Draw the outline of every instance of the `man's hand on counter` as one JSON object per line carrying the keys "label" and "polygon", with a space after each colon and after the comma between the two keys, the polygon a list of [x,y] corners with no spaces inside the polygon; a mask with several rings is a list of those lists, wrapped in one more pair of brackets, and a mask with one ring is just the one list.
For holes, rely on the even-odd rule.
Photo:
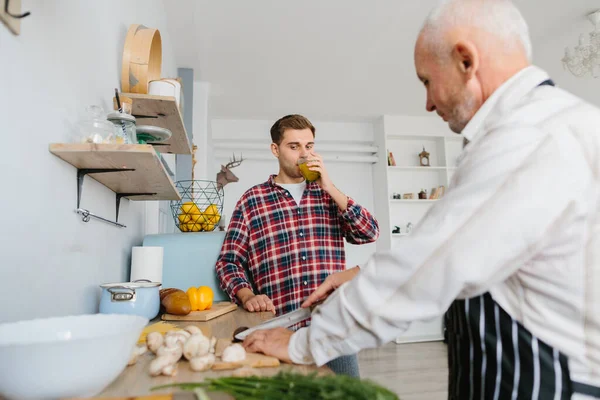
{"label": "man's hand on counter", "polygon": [[250,312],[256,312],[269,311],[274,314],[276,313],[275,308],[271,300],[265,295],[255,295],[249,288],[240,289],[236,295],[238,299],[245,309]]}
{"label": "man's hand on counter", "polygon": [[247,351],[262,353],[266,355],[275,357],[284,362],[288,363],[292,362],[290,358],[288,348],[291,336],[294,332],[284,328],[274,328],[276,329],[260,330],[252,333],[244,340],[243,345]]}

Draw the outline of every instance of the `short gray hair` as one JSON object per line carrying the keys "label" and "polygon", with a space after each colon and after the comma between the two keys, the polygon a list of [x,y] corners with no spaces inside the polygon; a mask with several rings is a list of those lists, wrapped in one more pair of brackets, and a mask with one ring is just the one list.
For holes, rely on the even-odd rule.
{"label": "short gray hair", "polygon": [[508,50],[514,50],[516,44],[521,44],[530,63],[532,59],[532,46],[528,26],[518,8],[509,0],[442,0],[430,13],[424,23],[421,32],[426,43],[437,46],[443,43],[442,36],[452,27],[469,26],[481,29],[494,35],[505,42]]}

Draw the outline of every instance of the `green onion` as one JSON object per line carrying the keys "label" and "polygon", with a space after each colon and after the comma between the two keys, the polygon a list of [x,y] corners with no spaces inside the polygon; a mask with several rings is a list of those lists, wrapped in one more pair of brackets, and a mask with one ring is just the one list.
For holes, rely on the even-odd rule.
{"label": "green onion", "polygon": [[199,383],[193,382],[169,384],[154,387],[150,390],[155,390],[174,387],[184,390],[194,390],[200,388],[215,392],[224,392],[233,396],[238,400],[286,400],[290,399],[327,400],[399,400],[398,396],[392,392],[369,380],[363,380],[343,375],[333,375],[319,376],[315,373],[307,375],[285,372],[281,372],[276,375],[269,377],[226,377],[211,379]]}

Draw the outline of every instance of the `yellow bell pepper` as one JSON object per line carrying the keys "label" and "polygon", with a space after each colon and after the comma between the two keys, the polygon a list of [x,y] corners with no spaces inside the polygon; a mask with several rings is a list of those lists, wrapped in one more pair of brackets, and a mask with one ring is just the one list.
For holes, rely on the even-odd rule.
{"label": "yellow bell pepper", "polygon": [[202,311],[207,310],[211,308],[213,303],[214,294],[211,288],[207,286],[201,286],[199,287],[190,287],[186,292],[189,298],[192,307],[192,311]]}

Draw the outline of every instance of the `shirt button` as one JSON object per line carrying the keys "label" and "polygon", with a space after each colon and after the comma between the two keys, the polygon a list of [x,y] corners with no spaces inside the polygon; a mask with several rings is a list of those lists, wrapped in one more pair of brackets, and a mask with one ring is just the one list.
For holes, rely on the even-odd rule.
{"label": "shirt button", "polygon": [[301,238],[303,236],[303,232],[300,232],[299,235]]}
{"label": "shirt button", "polygon": [[302,259],[303,261],[306,260],[306,256],[302,256]]}
{"label": "shirt button", "polygon": [[308,284],[307,281],[305,281],[302,283],[306,286]]}

